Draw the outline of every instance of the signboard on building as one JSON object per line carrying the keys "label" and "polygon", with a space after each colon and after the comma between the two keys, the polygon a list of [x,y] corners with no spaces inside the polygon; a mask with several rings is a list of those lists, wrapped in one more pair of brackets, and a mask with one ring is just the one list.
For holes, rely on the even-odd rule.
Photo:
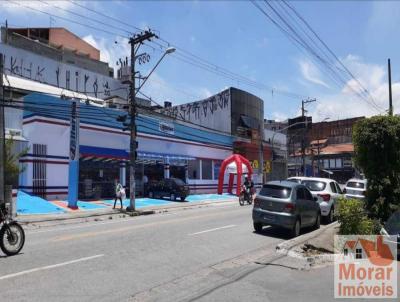
{"label": "signboard on building", "polygon": [[169,134],[174,135],[175,131],[174,128],[174,124],[161,121],[159,123],[159,131]]}
{"label": "signboard on building", "polygon": [[[0,53],[5,54],[4,70],[6,75],[11,75],[65,89],[86,94],[90,96],[102,99],[115,95],[126,98],[126,89],[121,89],[125,86],[116,79],[101,74],[86,70],[77,66],[63,63],[22,49],[16,48],[6,44],[0,43]],[[7,79],[5,83],[7,86]]]}
{"label": "signboard on building", "polygon": [[228,89],[204,100],[162,109],[161,112],[178,120],[183,120],[195,123],[195,124],[221,131],[231,133],[231,105],[230,90]]}

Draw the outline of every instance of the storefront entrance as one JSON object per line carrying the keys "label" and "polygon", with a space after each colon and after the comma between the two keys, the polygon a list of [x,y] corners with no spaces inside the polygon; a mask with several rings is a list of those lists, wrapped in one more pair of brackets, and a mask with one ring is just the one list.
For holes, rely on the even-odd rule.
{"label": "storefront entrance", "polygon": [[79,198],[86,200],[90,199],[113,198],[115,194],[115,182],[120,179],[120,161],[112,161],[90,160],[81,159],[79,165],[80,170],[79,177]]}

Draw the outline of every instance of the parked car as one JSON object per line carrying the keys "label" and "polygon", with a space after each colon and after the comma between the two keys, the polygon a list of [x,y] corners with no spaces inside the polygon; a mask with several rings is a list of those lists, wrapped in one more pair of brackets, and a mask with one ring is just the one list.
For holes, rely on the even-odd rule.
{"label": "parked car", "polygon": [[313,196],[318,198],[318,200],[321,210],[321,214],[324,219],[329,223],[334,222],[335,214],[335,210],[338,199],[344,195],[339,185],[335,180],[326,178],[306,177],[294,177],[287,180],[296,181],[300,180],[302,184],[306,186],[311,192]]}
{"label": "parked car", "polygon": [[295,182],[283,181],[271,181],[264,185],[260,191],[255,197],[252,215],[254,229],[257,233],[262,231],[263,226],[269,225],[282,227],[290,230],[292,237],[299,236],[301,228],[312,226],[316,228],[320,228],[321,212],[317,199],[313,197],[310,191],[303,185]]}
{"label": "parked car", "polygon": [[353,179],[348,180],[343,191],[345,194],[346,198],[353,198],[360,199],[364,200],[366,195],[367,185],[367,180],[365,179],[357,179],[353,178]]}
{"label": "parked car", "polygon": [[[380,233],[384,236],[386,237],[384,241],[390,244],[397,244],[397,261],[400,261],[400,210],[399,210],[394,213],[391,216],[385,224]],[[388,237],[390,236],[394,236],[396,238]],[[395,240],[394,242],[392,241]]]}
{"label": "parked car", "polygon": [[156,182],[149,183],[148,192],[148,198],[162,198],[167,196],[173,201],[180,197],[180,201],[184,201],[186,197],[190,194],[189,186],[184,182],[180,179],[174,178],[170,178],[168,179],[164,179],[160,181]]}

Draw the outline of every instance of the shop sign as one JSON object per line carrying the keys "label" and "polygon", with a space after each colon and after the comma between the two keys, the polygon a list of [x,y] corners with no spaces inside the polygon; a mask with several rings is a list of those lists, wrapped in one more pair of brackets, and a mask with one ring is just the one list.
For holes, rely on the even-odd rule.
{"label": "shop sign", "polygon": [[173,135],[174,133],[174,125],[170,123],[164,122],[159,122],[159,131],[165,133]]}
{"label": "shop sign", "polygon": [[73,101],[71,105],[72,105],[71,111],[70,132],[70,160],[79,160],[79,148],[78,144],[79,140],[79,123],[77,115],[78,108],[77,107],[77,101]]}

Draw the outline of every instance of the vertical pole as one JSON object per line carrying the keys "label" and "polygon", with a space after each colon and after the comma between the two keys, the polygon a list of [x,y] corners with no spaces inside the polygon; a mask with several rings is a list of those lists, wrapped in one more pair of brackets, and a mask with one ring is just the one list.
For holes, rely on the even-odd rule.
{"label": "vertical pole", "polygon": [[264,160],[263,147],[264,133],[263,129],[264,129],[263,121],[260,125],[259,130],[259,139],[260,145],[259,150],[260,153],[259,158],[260,162],[259,166],[259,170],[261,177],[261,182],[263,185],[264,181]]}
{"label": "vertical pole", "polygon": [[71,111],[70,134],[70,153],[69,170],[68,193],[68,207],[72,209],[77,209],[78,193],[79,185],[79,159],[80,155],[79,148],[79,126],[80,128],[79,119],[79,100],[73,100],[71,104]]}
{"label": "vertical pole", "polygon": [[[306,130],[305,130],[307,127],[307,123],[305,123],[305,128],[303,132],[301,143],[302,155],[302,162],[303,172],[303,176],[306,176],[306,172],[305,155],[305,136]],[[305,115],[304,103],[305,103],[303,99],[302,101],[302,114],[303,120]]]}
{"label": "vertical pole", "polygon": [[388,75],[389,93],[389,115],[392,116],[393,116],[393,112],[392,97],[392,93],[391,76],[391,66],[390,59],[388,59]]}
{"label": "vertical pole", "polygon": [[4,54],[0,53],[0,203],[5,203],[5,124],[4,103],[5,105],[4,98],[3,75],[3,55]]}
{"label": "vertical pole", "polygon": [[135,43],[133,39],[130,39],[131,49],[131,72],[130,95],[130,107],[129,105],[130,113],[130,149],[129,166],[130,170],[129,175],[130,187],[129,185],[130,191],[130,204],[127,210],[130,211],[135,211],[135,192],[136,188],[135,177],[136,148],[136,126],[135,121],[136,111],[135,88]]}

